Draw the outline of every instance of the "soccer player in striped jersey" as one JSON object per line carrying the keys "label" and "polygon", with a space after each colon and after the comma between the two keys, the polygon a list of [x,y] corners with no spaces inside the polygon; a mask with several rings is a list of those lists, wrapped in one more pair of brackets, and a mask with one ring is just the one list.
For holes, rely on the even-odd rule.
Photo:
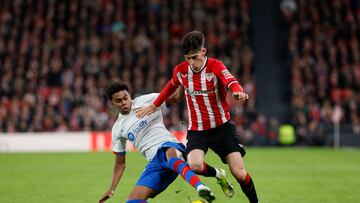
{"label": "soccer player in striped jersey", "polygon": [[234,193],[232,186],[228,184],[224,176],[224,171],[220,170],[208,165],[204,161],[204,157],[209,147],[221,158],[223,163],[228,164],[231,172],[238,182],[250,202],[258,202],[258,199],[253,181],[243,164],[243,158],[245,151],[238,138],[235,125],[231,120],[226,99],[226,90],[230,89],[234,99],[241,103],[248,99],[248,95],[244,93],[242,88],[234,76],[228,70],[222,62],[216,59],[206,57],[206,49],[204,46],[204,35],[198,31],[192,31],[184,36],[180,44],[181,50],[185,57],[185,61],[177,65],[174,70],[173,76],[168,82],[158,97],[154,100],[152,104],[138,111],[137,115],[140,117],[151,114],[176,90],[178,86],[183,86],[188,109],[189,119],[187,138],[187,157],[189,166],[195,173],[207,176],[216,176],[225,194],[230,198]]}
{"label": "soccer player in striped jersey", "polygon": [[[146,203],[148,198],[153,198],[167,188],[176,178],[180,174],[182,178],[196,189],[200,197],[204,198],[206,201],[211,202],[216,198],[208,187],[204,185],[193,171],[189,167],[185,162],[185,146],[177,141],[176,139],[164,126],[161,108],[157,109],[154,114],[141,118],[136,117],[135,111],[139,108],[149,104],[159,95],[155,93],[144,95],[136,98],[132,101],[127,85],[120,83],[114,83],[107,89],[107,95],[112,106],[116,108],[119,112],[118,117],[112,128],[112,146],[115,157],[115,162],[112,180],[109,189],[102,196],[99,201],[100,203],[104,202],[113,195],[114,191],[122,176],[125,168],[126,142],[128,140],[133,143],[139,151],[149,162],[146,167],[128,198],[126,203]],[[170,103],[176,101],[176,98],[170,98],[166,101]],[[167,107],[163,104],[162,109]]]}

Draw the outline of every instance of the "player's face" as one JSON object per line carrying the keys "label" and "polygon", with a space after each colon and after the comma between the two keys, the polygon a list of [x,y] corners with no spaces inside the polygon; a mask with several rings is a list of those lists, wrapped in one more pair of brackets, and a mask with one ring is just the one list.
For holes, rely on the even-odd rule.
{"label": "player's face", "polygon": [[129,113],[131,109],[132,101],[130,94],[125,90],[121,91],[120,91],[112,95],[112,98],[110,102],[112,106],[113,106],[119,110],[121,114],[123,114],[124,115]]}
{"label": "player's face", "polygon": [[195,71],[197,71],[201,69],[205,61],[205,58],[206,50],[207,49],[203,48],[199,51],[194,52],[190,52],[189,54],[184,55],[184,56],[186,60],[191,66]]}

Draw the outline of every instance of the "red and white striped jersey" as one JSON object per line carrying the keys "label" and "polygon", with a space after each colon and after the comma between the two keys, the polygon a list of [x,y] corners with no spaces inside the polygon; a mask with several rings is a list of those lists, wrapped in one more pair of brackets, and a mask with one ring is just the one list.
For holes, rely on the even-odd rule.
{"label": "red and white striped jersey", "polygon": [[204,65],[199,71],[195,72],[191,67],[188,62],[185,61],[176,66],[173,74],[172,81],[173,85],[177,86],[182,85],[184,86],[189,116],[189,123],[188,130],[192,130],[201,131],[217,127],[226,122],[230,119],[230,116],[226,99],[226,88],[233,84],[238,84],[236,78],[232,75],[221,61],[207,57]]}

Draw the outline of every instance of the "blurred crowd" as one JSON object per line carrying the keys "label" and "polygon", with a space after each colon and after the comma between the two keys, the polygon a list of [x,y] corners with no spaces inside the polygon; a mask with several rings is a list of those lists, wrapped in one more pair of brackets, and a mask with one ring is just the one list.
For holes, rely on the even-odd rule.
{"label": "blurred crowd", "polygon": [[[1,0],[0,11],[0,132],[87,131],[110,130],[116,115],[109,107],[105,93],[106,88],[109,82],[121,80],[129,84],[134,97],[147,93],[160,91],[171,76],[173,67],[183,59],[178,47],[180,41],[184,34],[195,29],[204,32],[208,56],[219,58],[239,80],[252,99],[244,106],[231,103],[231,113],[238,126],[244,142],[267,143],[268,138],[276,140],[276,131],[278,123],[275,119],[267,122],[265,116],[256,112],[255,105],[255,79],[253,73],[253,52],[250,46],[251,24],[249,0],[238,1],[234,0],[181,0],[168,1],[152,0],[148,1],[138,0],[133,1],[113,0]],[[172,107],[165,120],[168,127],[172,130],[186,130],[187,113],[184,102]]]}
{"label": "blurred crowd", "polygon": [[359,44],[360,36],[360,2],[357,0],[334,0],[330,1],[318,0],[283,0],[281,3],[281,8],[283,20],[283,28],[286,33],[287,39],[287,55],[291,72],[291,95],[292,123],[294,124],[299,144],[321,144],[326,142],[325,134],[335,122],[345,126],[350,125],[351,131],[356,134],[360,134],[360,50]]}
{"label": "blurred crowd", "polygon": [[[255,145],[275,145],[277,142],[279,123],[276,118],[267,118],[255,109],[256,92],[253,62],[254,56],[251,46],[251,29],[250,0],[185,0],[166,1],[154,0],[146,1],[100,0],[76,1],[66,0],[1,0],[0,7],[0,132],[89,131],[97,131],[110,130],[117,113],[109,107],[105,93],[106,87],[113,81],[123,81],[130,85],[133,97],[152,92],[160,92],[171,75],[173,69],[183,58],[178,47],[180,41],[184,34],[195,29],[204,32],[208,56],[219,58],[238,79],[251,99],[244,105],[238,105],[229,97],[231,117],[237,124],[243,143]],[[325,134],[332,129],[333,123],[350,124],[351,131],[356,134],[360,134],[360,52],[359,44],[360,34],[360,3],[356,0],[282,0],[280,6],[282,14],[282,27],[287,39],[287,57],[291,71],[291,122],[295,127],[298,144],[311,145],[327,144]],[[186,129],[187,115],[185,101],[173,106],[165,117],[165,124],[173,131],[182,131]]]}

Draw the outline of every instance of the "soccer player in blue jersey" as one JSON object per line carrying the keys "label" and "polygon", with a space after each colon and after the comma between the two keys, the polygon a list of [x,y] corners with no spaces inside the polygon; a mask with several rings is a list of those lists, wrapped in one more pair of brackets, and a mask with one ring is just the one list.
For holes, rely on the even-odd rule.
{"label": "soccer player in blue jersey", "polygon": [[[136,117],[136,110],[141,107],[151,104],[154,99],[159,95],[155,93],[144,95],[136,98],[132,101],[127,85],[120,83],[114,83],[107,89],[107,95],[112,106],[116,108],[119,112],[118,117],[112,128],[112,146],[114,154],[116,155],[113,175],[110,187],[102,196],[98,202],[102,203],[112,196],[122,176],[125,169],[125,159],[126,153],[125,149],[127,140],[133,143],[139,151],[149,162],[146,167],[128,198],[126,203],[146,203],[148,198],[153,198],[167,188],[176,178],[180,174],[182,178],[196,189],[200,197],[211,203],[216,198],[209,188],[203,184],[197,176],[189,167],[185,162],[185,146],[177,141],[171,133],[165,128],[161,111],[167,106],[163,105],[151,115],[141,118]],[[172,104],[176,99],[170,98],[167,101]]]}

